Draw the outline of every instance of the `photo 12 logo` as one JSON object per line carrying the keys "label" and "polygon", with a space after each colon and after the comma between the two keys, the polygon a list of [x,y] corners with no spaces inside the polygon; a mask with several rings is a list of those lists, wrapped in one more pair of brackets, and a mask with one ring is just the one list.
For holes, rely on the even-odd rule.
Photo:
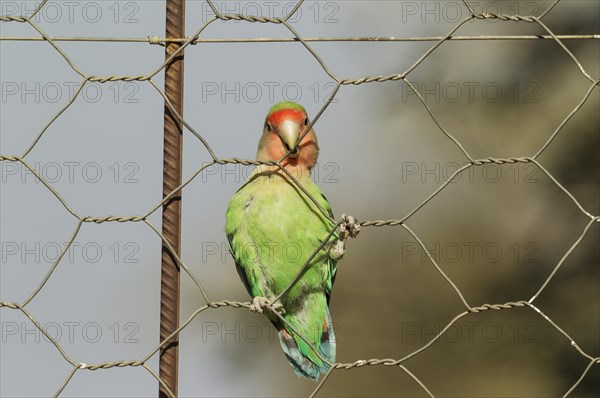
{"label": "photo 12 logo", "polygon": [[2,104],[17,103],[68,103],[77,93],[77,99],[85,102],[94,104],[102,101],[123,104],[139,104],[141,96],[139,93],[140,87],[138,82],[109,82],[105,83],[91,82],[86,82],[79,92],[81,82],[28,81],[15,82],[17,81],[3,81],[0,85],[0,95]]}
{"label": "photo 12 logo", "polygon": [[[508,325],[495,322],[475,322],[464,322],[452,324],[439,338],[435,343],[451,343],[466,342],[471,344],[480,342],[491,343],[496,343],[504,341],[508,342],[529,344],[541,341],[536,336],[539,330],[539,325],[534,322],[513,322]],[[432,323],[422,322],[403,322],[401,329],[401,339],[403,343],[414,341],[424,344],[430,341],[440,334],[446,325],[439,322]]]}
{"label": "photo 12 logo", "polygon": [[[214,164],[209,164],[203,171],[201,178],[202,183],[207,183],[213,181],[217,181],[221,183],[232,183],[241,184],[248,180],[256,166],[249,166],[231,163],[227,163],[222,165]],[[316,163],[310,172],[311,179],[316,183],[321,184],[336,184],[340,182],[340,169],[339,164],[332,162],[324,162],[322,163]],[[296,178],[300,177],[297,174]]]}
{"label": "photo 12 logo", "polygon": [[[248,259],[252,261],[263,258],[272,261],[277,255],[283,262],[290,263],[297,263],[304,257],[308,256],[304,247],[298,243],[292,242],[280,243],[273,240],[262,245],[252,242],[246,244],[238,248],[237,255]],[[217,261],[224,264],[228,259],[233,258],[227,242],[221,242],[202,242],[201,247],[201,259],[202,263]]]}
{"label": "photo 12 logo", "polygon": [[537,176],[541,172],[535,164],[531,163],[514,163],[501,165],[493,163],[470,167],[455,175],[454,174],[463,167],[467,166],[470,163],[446,162],[429,162],[403,161],[401,164],[401,179],[403,183],[411,182],[428,183],[434,183],[439,184],[449,180],[451,177],[450,183],[466,182],[471,183],[483,182],[488,183],[498,183],[502,181],[517,183],[536,183],[540,182]]}
{"label": "photo 12 logo", "polygon": [[[304,103],[312,102],[318,104],[322,104],[328,101],[336,86],[335,82],[319,82],[301,83],[293,81],[285,82],[258,82],[254,81],[240,82],[241,81],[215,82],[206,81],[201,83],[202,103],[216,102],[223,103],[256,103],[260,101],[267,101],[272,104],[279,98],[288,101]],[[331,103],[337,103],[338,101],[335,97]]]}
{"label": "photo 12 logo", "polygon": [[139,325],[135,322],[116,322],[108,324],[103,324],[94,321],[82,322],[80,321],[48,322],[41,325],[41,330],[31,323],[23,322],[18,322],[6,321],[1,323],[1,337],[2,343],[12,343],[19,342],[26,344],[55,341],[59,343],[64,342],[74,343],[79,342],[92,343],[107,342],[131,344],[140,342],[137,336],[139,330]]}
{"label": "photo 12 logo", "polygon": [[403,263],[416,260],[421,263],[425,263],[430,261],[429,256],[437,262],[469,264],[492,263],[497,263],[503,260],[517,264],[524,263],[539,263],[538,254],[540,250],[539,245],[535,242],[517,242],[503,243],[491,241],[482,242],[470,241],[468,242],[423,242],[427,252],[416,242],[402,242],[401,246],[402,260]]}
{"label": "photo 12 logo", "polygon": [[85,183],[94,184],[98,183],[129,184],[136,184],[140,182],[139,175],[140,167],[138,163],[134,162],[114,162],[107,164],[102,162],[88,161],[84,162],[76,161],[63,161],[59,162],[36,162],[31,165],[37,174],[37,177],[30,169],[20,162],[0,162],[0,178],[3,183],[42,183],[40,177],[46,182],[51,184],[60,183]]}
{"label": "photo 12 logo", "polygon": [[[256,343],[264,339],[271,343],[279,341],[277,331],[270,322],[265,321],[263,322],[219,322],[205,321],[201,323],[201,339],[202,343],[218,342],[223,344],[228,343]],[[308,328],[308,333],[321,333],[323,325],[320,323]],[[337,342],[339,343],[339,327],[334,321],[332,325]]]}
{"label": "photo 12 logo", "polygon": [[[130,24],[139,23],[140,9],[140,2],[132,1],[47,1],[39,10],[32,19],[34,23],[46,23],[50,24],[69,23],[89,23],[93,24],[100,23],[106,24],[110,23],[115,24]],[[11,16],[28,16],[35,12],[41,4],[41,1],[32,2],[30,1],[0,1],[0,15]]]}
{"label": "photo 12 logo", "polygon": [[[219,14],[226,15],[236,14],[247,16],[254,16],[272,18],[284,18],[296,8],[298,1],[264,1],[260,2],[252,1],[213,1],[212,3]],[[292,24],[304,21],[311,22],[317,24],[323,23],[328,24],[339,23],[340,3],[333,1],[314,1],[303,3],[287,21]],[[211,6],[208,2],[202,2],[202,21],[203,23],[215,17],[215,13]]]}
{"label": "photo 12 logo", "polygon": [[[479,102],[494,103],[510,101],[516,103],[522,103],[526,104],[539,102],[539,85],[535,82],[518,82],[511,83],[507,88],[506,84],[497,82],[447,82],[443,83],[439,82],[413,82],[413,84],[425,101],[429,103],[475,103]],[[407,85],[401,85],[402,102],[406,103],[410,101],[418,100],[417,94]]]}
{"label": "photo 12 logo", "polygon": [[[304,262],[317,248],[317,246],[308,248],[305,243],[289,242],[268,241],[259,243],[249,242],[243,245],[236,246],[236,256],[242,256],[250,261],[261,259],[272,261],[276,258],[283,263],[295,263]],[[210,263],[225,263],[233,258],[232,253],[229,248],[229,243],[225,241],[206,241],[201,243],[200,249],[201,253],[200,259],[203,264]],[[325,246],[324,250],[328,250],[333,243],[333,239],[330,239],[330,244]]]}
{"label": "photo 12 logo", "polygon": [[[419,22],[423,24],[428,24],[445,22],[455,24],[471,16],[471,11],[466,7],[466,2],[476,14],[493,14],[500,15],[504,14],[513,15],[538,15],[541,11],[537,2],[531,1],[456,1],[447,1],[423,0],[421,1],[401,1],[401,19],[402,23],[415,22]],[[498,20],[491,19],[490,22],[498,22]]]}
{"label": "photo 12 logo", "polygon": [[28,242],[4,241],[0,243],[0,257],[3,264],[14,262],[22,264],[27,264],[54,263],[61,255],[64,252],[60,262],[75,263],[86,263],[93,264],[97,263],[103,259],[118,264],[135,264],[139,263],[138,253],[140,249],[138,242],[115,242],[101,243],[92,241],[84,242],[73,241],[69,246],[69,242]]}

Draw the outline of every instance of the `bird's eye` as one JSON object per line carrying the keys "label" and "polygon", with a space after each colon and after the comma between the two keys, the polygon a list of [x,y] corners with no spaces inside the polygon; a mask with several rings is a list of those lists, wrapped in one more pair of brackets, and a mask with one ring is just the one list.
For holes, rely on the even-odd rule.
{"label": "bird's eye", "polygon": [[308,117],[307,116],[304,120],[304,126],[308,126],[309,122]]}
{"label": "bird's eye", "polygon": [[270,122],[267,122],[266,125],[267,131],[271,132],[273,129],[272,124],[271,126]]}

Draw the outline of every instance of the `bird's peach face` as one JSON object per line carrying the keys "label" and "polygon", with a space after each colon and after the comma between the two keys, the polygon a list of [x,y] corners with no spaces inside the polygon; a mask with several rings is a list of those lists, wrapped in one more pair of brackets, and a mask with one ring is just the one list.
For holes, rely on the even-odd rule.
{"label": "bird's peach face", "polygon": [[268,134],[273,134],[279,137],[286,152],[290,152],[290,157],[298,157],[300,149],[298,141],[308,125],[308,118],[304,112],[294,109],[283,109],[272,114],[265,122],[265,132]]}
{"label": "bird's peach face", "polygon": [[278,161],[290,152],[284,161],[284,165],[299,166],[310,168],[315,165],[318,152],[318,146],[316,136],[312,128],[305,136],[304,134],[309,123],[306,113],[296,109],[282,109],[272,114],[265,122],[264,130],[258,156],[260,160]]}

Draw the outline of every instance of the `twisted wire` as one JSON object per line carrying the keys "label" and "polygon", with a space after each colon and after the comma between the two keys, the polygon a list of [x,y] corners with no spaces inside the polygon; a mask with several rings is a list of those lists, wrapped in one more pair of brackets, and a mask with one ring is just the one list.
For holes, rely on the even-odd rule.
{"label": "twisted wire", "polygon": [[[600,357],[585,352],[570,335],[533,304],[568,258],[583,240],[593,225],[600,222],[600,217],[586,210],[579,202],[537,159],[552,143],[562,129],[581,108],[600,84],[600,79],[592,77],[577,58],[562,42],[564,37],[556,35],[542,20],[561,2],[556,0],[538,16],[477,13],[468,0],[461,0],[470,15],[458,23],[445,35],[432,39],[436,42],[403,72],[386,75],[342,78],[333,73],[309,43],[316,40],[305,38],[294,29],[288,21],[303,5],[303,0],[297,2],[291,11],[283,18],[234,14],[221,14],[211,0],[206,1],[216,16],[203,23],[194,34],[183,39],[174,39],[181,44],[165,61],[147,74],[99,76],[83,72],[57,44],[62,39],[49,37],[32,19],[46,4],[48,0],[43,0],[30,15],[19,16],[1,15],[1,23],[21,23],[30,25],[63,59],[82,79],[72,98],[48,121],[21,155],[0,154],[0,162],[18,162],[31,171],[76,220],[76,225],[70,239],[42,280],[22,303],[0,300],[0,308],[22,312],[48,339],[71,368],[54,396],[61,394],[78,371],[100,371],[113,368],[142,367],[155,378],[169,396],[177,396],[148,364],[149,360],[203,312],[227,307],[251,311],[251,303],[227,300],[211,301],[202,285],[201,280],[183,261],[162,233],[149,221],[149,217],[210,166],[232,164],[272,167],[282,172],[317,205],[325,216],[331,218],[305,189],[281,164],[288,154],[278,162],[260,162],[256,160],[217,156],[206,140],[177,111],[166,94],[152,79],[171,65],[186,47],[203,40],[200,36],[204,30],[216,21],[244,21],[250,23],[277,24],[285,26],[292,36],[289,40],[300,43],[336,84],[335,89],[310,124],[311,128],[331,104],[342,85],[357,86],[364,84],[401,81],[413,90],[442,134],[454,144],[467,160],[467,164],[456,171],[409,213],[400,219],[355,221],[347,216],[336,222],[329,234],[312,253],[291,283],[272,301],[264,307],[293,329],[277,310],[276,304],[298,281],[314,256],[325,247],[339,227],[345,231],[356,230],[350,236],[355,238],[361,227],[389,227],[400,226],[407,230],[427,256],[430,263],[450,286],[465,307],[465,311],[457,315],[431,340],[416,350],[399,359],[387,358],[360,359],[346,363],[329,363],[300,333],[299,335],[323,361],[330,364],[331,368],[311,394],[315,396],[335,371],[350,370],[371,366],[400,367],[428,396],[435,396],[420,379],[406,367],[406,362],[426,350],[460,319],[489,311],[502,311],[517,308],[529,308],[565,337],[569,343],[588,363],[578,379],[563,395],[568,397],[584,379],[594,365],[600,364]],[[487,157],[480,159],[473,158],[458,140],[439,121],[420,92],[408,79],[412,71],[447,41],[455,40],[457,31],[466,23],[474,20],[495,20],[506,22],[537,24],[546,34],[538,36],[555,41],[576,66],[584,77],[592,83],[581,100],[561,122],[534,155],[504,158]],[[416,233],[405,222],[425,207],[459,175],[470,168],[492,164],[503,165],[516,163],[531,163],[541,170],[572,202],[589,221],[579,236],[564,254],[533,296],[528,300],[519,300],[493,304],[470,305],[458,286],[442,269]],[[91,364],[79,363],[73,360],[56,340],[44,330],[27,308],[43,288],[59,266],[64,255],[70,248],[84,223],[101,224],[112,223],[142,222],[159,237],[172,257],[194,283],[204,298],[205,304],[197,309],[176,329],[143,358]],[[83,216],[70,205],[25,159],[47,132],[48,128],[74,103],[88,82],[105,83],[118,81],[131,82],[146,82],[156,89],[175,120],[182,124],[188,132],[198,139],[213,161],[201,166],[187,179],[169,193],[165,193],[161,201],[140,215]],[[156,36],[148,36],[147,43],[154,45],[167,43]]]}

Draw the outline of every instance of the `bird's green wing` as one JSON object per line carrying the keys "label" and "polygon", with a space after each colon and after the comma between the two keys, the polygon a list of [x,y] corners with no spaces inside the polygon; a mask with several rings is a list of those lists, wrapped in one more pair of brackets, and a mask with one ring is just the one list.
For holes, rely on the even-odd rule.
{"label": "bird's green wing", "polygon": [[232,244],[233,238],[233,234],[227,234],[229,251],[233,254],[234,260],[238,274],[244,285],[249,294],[252,295],[252,289],[250,285],[246,271],[243,266],[239,263],[239,259],[236,255]]}
{"label": "bird's green wing", "polygon": [[[337,261],[330,257],[327,258],[327,264],[329,268],[330,276],[329,280],[327,281],[326,292],[327,303],[329,304],[332,288],[335,281],[337,268]],[[332,219],[334,219],[334,215],[331,208],[329,202],[325,196],[315,184],[316,191],[318,192],[317,200],[319,203]],[[337,230],[329,241],[330,243],[334,243],[338,239],[338,235]]]}
{"label": "bird's green wing", "polygon": [[[263,176],[256,178],[252,178],[234,194],[227,209],[226,220],[226,232],[230,249],[233,255],[238,272],[247,290],[255,297],[259,295],[267,297],[283,290],[302,266],[305,260],[330,232],[335,223],[326,218],[308,197],[286,178],[279,176]],[[335,232],[326,247],[313,260],[313,264],[303,277],[303,285],[323,288],[329,300],[336,271],[336,262],[327,255],[327,248],[338,238]],[[325,212],[333,219],[333,214],[328,201],[313,181],[308,178],[301,182],[303,186]],[[285,249],[290,245],[294,246],[302,254],[292,259],[286,255]],[[294,288],[290,295],[293,296],[303,290]]]}
{"label": "bird's green wing", "polygon": [[265,285],[264,281],[264,277],[258,268],[258,264],[254,261],[250,261],[249,258],[256,258],[255,250],[260,249],[252,244],[248,245],[248,236],[240,236],[239,227],[246,222],[244,215],[244,210],[254,199],[254,194],[251,183],[247,182],[235,193],[230,202],[226,214],[226,231],[229,249],[234,259],[237,271],[248,293],[253,297],[261,296],[266,298],[266,293],[262,287]]}

